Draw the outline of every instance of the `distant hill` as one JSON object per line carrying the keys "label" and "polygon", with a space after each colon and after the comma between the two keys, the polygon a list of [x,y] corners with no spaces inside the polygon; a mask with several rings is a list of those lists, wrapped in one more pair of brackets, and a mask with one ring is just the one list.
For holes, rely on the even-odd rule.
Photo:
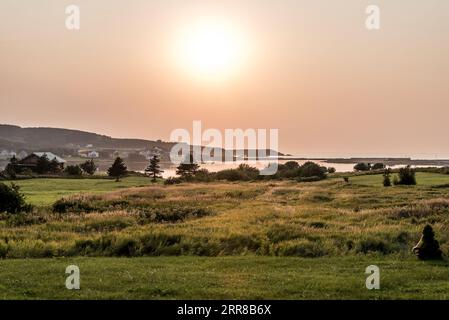
{"label": "distant hill", "polygon": [[[156,147],[160,149],[162,154],[163,158],[167,157],[174,143],[172,142],[156,141],[140,139],[126,139],[114,138],[107,136],[83,131],[57,128],[37,127],[24,128],[12,125],[4,125],[0,124],[0,149],[12,150],[18,152],[24,150],[28,152],[39,151],[48,151],[63,155],[75,154],[77,150],[85,148],[92,145],[92,148],[98,151],[103,150],[151,150]],[[247,149],[244,154],[247,154]],[[284,155],[280,152],[279,155]]]}
{"label": "distant hill", "polygon": [[61,149],[77,149],[86,147],[88,145],[93,145],[94,148],[103,149],[150,149],[157,147],[165,151],[169,151],[174,144],[169,142],[145,140],[141,139],[120,139],[98,134],[76,130],[71,130],[67,129],[39,127],[23,128],[18,126],[8,125],[0,125],[0,149],[24,149],[34,151],[34,150]]}

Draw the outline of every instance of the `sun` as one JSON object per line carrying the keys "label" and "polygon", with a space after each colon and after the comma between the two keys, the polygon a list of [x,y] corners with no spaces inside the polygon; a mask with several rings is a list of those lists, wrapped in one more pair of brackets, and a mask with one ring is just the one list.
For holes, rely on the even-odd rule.
{"label": "sun", "polygon": [[175,58],[182,68],[191,74],[201,78],[212,79],[223,79],[228,77],[240,69],[247,55],[247,49],[242,32],[238,32],[235,27],[222,21],[216,20],[204,20],[195,23],[179,32],[174,50]]}

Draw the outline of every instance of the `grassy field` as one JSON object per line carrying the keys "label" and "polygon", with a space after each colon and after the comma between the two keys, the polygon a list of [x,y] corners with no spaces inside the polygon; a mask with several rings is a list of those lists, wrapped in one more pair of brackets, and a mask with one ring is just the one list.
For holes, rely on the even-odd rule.
{"label": "grassy field", "polygon": [[[35,259],[31,260],[0,260],[1,277],[0,282],[0,299],[6,299],[449,299],[449,265],[443,262],[421,262],[414,259],[398,259],[374,256],[306,259],[288,257],[284,258],[244,256],[211,258],[197,257],[116,258]],[[65,268],[72,263],[80,267],[81,290],[66,290],[65,285]],[[380,290],[367,290],[365,286],[365,268],[373,263],[380,268]]]}
{"label": "grassy field", "polygon": [[[418,186],[382,187],[382,175],[353,176],[348,184],[338,177],[317,182],[303,183],[284,181],[194,183],[168,186],[160,184],[152,185],[146,178],[128,178],[119,183],[101,179],[72,180],[56,179],[40,179],[19,181],[28,199],[37,206],[32,214],[1,215],[0,223],[0,291],[4,298],[196,298],[326,298],[330,299],[349,298],[447,298],[449,271],[447,262],[427,263],[418,261],[411,251],[426,224],[432,225],[445,256],[449,255],[449,174],[417,173]],[[65,266],[71,263],[79,264],[83,275],[83,290],[74,293],[64,289]],[[364,289],[365,267],[376,263],[382,270],[382,290],[373,292]],[[64,200],[58,201],[57,212],[52,211],[50,205],[62,196]]]}
{"label": "grassy field", "polygon": [[[416,172],[416,178],[420,186],[436,186],[440,185],[449,184],[449,175],[440,174],[436,173],[432,173]],[[363,175],[359,176],[351,177],[351,182],[363,185],[383,187],[383,174],[377,174],[375,175]],[[394,174],[390,175],[393,179]]]}
{"label": "grassy field", "polygon": [[73,194],[83,194],[87,193],[94,194],[100,194],[120,189],[141,186],[146,186],[152,183],[149,178],[141,177],[126,177],[119,182],[109,179],[31,179],[14,181],[14,183],[20,186],[22,191],[26,196],[29,203],[39,206],[47,206],[52,204],[61,197]]}

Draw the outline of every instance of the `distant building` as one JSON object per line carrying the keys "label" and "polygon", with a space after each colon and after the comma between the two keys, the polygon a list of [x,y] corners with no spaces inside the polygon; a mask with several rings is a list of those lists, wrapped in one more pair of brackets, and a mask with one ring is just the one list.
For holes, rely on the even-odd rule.
{"label": "distant building", "polygon": [[99,156],[100,156],[98,152],[94,151],[92,151],[88,153],[87,156],[89,158],[99,158]]}
{"label": "distant building", "polygon": [[56,160],[61,170],[64,168],[64,163],[65,165],[66,161],[60,157],[50,152],[35,152],[19,161],[18,164],[21,168],[26,168],[30,169],[34,171],[37,165],[39,158],[40,158],[45,155],[49,161],[51,161]]}

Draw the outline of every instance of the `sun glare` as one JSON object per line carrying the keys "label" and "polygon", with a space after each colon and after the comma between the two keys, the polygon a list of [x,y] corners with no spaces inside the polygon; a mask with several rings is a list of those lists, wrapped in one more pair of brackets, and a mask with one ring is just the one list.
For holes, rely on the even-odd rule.
{"label": "sun glare", "polygon": [[178,36],[175,48],[175,56],[178,63],[188,72],[198,77],[210,79],[221,79],[226,78],[240,69],[245,59],[247,52],[246,46],[241,33],[228,24],[222,22],[206,20],[208,21],[202,21],[182,30]]}

